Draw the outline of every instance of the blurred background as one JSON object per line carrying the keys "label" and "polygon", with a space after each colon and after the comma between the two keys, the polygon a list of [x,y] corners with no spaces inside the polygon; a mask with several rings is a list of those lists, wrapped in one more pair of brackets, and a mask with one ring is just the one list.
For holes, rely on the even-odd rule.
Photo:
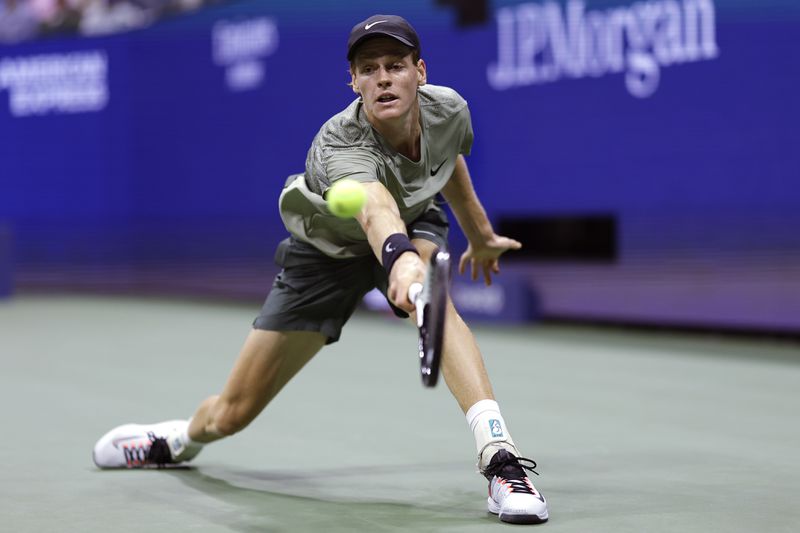
{"label": "blurred background", "polygon": [[[420,33],[431,83],[454,87],[469,101],[476,143],[468,160],[477,190],[497,231],[524,241],[524,249],[507,257],[499,282],[490,289],[457,281],[452,292],[463,313],[475,319],[522,323],[548,320],[788,334],[800,334],[800,192],[799,109],[800,5],[796,0],[636,0],[505,1],[432,0],[324,2],[305,0],[0,0],[0,291],[1,295],[70,292],[208,297],[261,302],[277,269],[271,260],[276,244],[287,235],[277,212],[277,199],[287,175],[302,171],[310,141],[324,121],[352,101],[344,50],[351,25],[377,12],[402,14]],[[466,244],[455,227],[451,245],[458,254]]]}

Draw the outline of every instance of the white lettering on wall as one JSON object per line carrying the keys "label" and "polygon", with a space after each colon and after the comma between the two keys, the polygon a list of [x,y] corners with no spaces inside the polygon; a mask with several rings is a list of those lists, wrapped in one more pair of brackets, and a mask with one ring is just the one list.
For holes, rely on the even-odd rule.
{"label": "white lettering on wall", "polygon": [[584,0],[569,0],[564,6],[554,1],[539,3],[526,3],[500,9],[496,12],[497,30],[497,61],[487,67],[488,83],[497,90],[555,82],[563,78],[577,79],[624,72],[626,89],[635,97],[644,98],[651,96],[659,86],[662,67],[683,63],[714,59],[719,55],[716,34],[715,6],[713,0],[654,0],[634,2],[630,5],[603,10],[587,11]]}
{"label": "white lettering on wall", "polygon": [[105,108],[109,100],[108,75],[108,58],[104,51],[83,51],[59,54],[50,54],[0,59],[0,90],[5,89],[9,90],[9,106],[12,116],[23,117],[32,115],[82,113],[96,112]]}
{"label": "white lettering on wall", "polygon": [[278,48],[279,38],[277,26],[271,18],[261,17],[242,21],[220,21],[215,24],[212,30],[212,54],[214,63],[226,68],[226,84],[231,91],[240,91],[254,89],[263,83],[265,76],[265,67],[262,60],[274,52]]}
{"label": "white lettering on wall", "polygon": [[496,315],[502,312],[506,303],[505,290],[503,286],[498,284],[489,286],[460,283],[454,283],[451,292],[451,296],[457,308],[466,312],[472,312],[491,315]]}

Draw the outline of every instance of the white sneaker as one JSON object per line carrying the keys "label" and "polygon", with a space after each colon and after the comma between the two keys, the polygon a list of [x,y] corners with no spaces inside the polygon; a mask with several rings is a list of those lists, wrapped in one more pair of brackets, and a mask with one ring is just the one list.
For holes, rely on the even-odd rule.
{"label": "white sneaker", "polygon": [[175,465],[190,460],[200,452],[202,445],[186,443],[186,436],[189,420],[173,420],[156,424],[128,424],[116,427],[100,438],[93,448],[93,461],[99,468],[130,468],[163,467],[167,465]]}
{"label": "white sneaker", "polygon": [[500,520],[505,522],[521,524],[541,523],[548,520],[548,511],[546,499],[539,493],[525,473],[526,469],[535,473],[536,463],[529,459],[517,457],[505,449],[501,449],[495,453],[487,467],[482,472],[489,481],[488,511],[499,516]]}

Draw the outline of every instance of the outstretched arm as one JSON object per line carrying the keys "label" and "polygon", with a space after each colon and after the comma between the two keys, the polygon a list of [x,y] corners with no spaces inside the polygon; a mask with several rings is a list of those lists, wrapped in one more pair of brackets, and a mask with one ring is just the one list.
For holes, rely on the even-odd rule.
{"label": "outstretched arm", "polygon": [[[367,194],[367,201],[362,209],[356,217],[364,230],[374,254],[381,263],[386,239],[391,235],[399,233],[407,235],[406,227],[400,215],[396,202],[386,188],[380,182],[370,182],[364,184]],[[398,307],[408,312],[413,311],[414,306],[408,299],[408,290],[411,283],[420,282],[424,279],[425,267],[419,255],[412,252],[405,252],[396,259],[389,274],[389,282],[388,295],[391,301]]]}
{"label": "outstretched arm", "polygon": [[459,262],[459,272],[463,274],[468,263],[470,267],[472,279],[476,281],[481,270],[486,285],[491,285],[491,275],[499,273],[499,257],[508,250],[515,250],[521,248],[521,243],[513,239],[501,236],[495,233],[483,207],[480,202],[474,190],[469,172],[464,157],[459,155],[453,175],[443,189],[442,193],[449,204],[459,224],[468,240],[468,248],[462,255]]}

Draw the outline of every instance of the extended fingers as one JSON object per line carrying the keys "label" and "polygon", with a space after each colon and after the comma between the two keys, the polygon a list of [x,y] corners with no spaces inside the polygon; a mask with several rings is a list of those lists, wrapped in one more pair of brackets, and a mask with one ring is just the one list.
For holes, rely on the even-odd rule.
{"label": "extended fingers", "polygon": [[497,259],[485,260],[483,264],[484,280],[486,285],[488,286],[492,284],[492,274],[499,274],[499,262]]}

